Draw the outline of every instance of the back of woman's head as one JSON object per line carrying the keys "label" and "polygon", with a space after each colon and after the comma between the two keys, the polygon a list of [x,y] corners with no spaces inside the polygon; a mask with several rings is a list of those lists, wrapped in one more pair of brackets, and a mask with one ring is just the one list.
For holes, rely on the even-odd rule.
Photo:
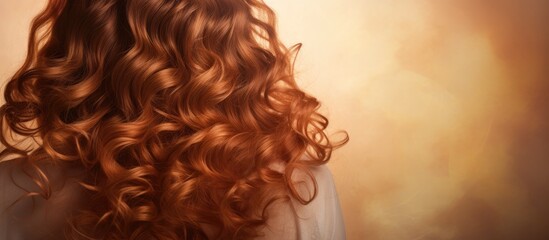
{"label": "back of woman's head", "polygon": [[[59,162],[75,164],[86,170],[80,184],[89,192],[88,202],[71,218],[66,231],[67,237],[79,239],[198,239],[207,237],[203,226],[211,226],[220,238],[251,238],[269,217],[265,210],[272,202],[286,200],[291,196],[306,204],[313,196],[300,196],[291,177],[294,170],[308,171],[309,166],[325,164],[330,158],[332,150],[348,142],[348,136],[337,143],[330,141],[325,132],[329,120],[317,111],[321,103],[298,88],[294,78],[292,53],[299,51],[300,44],[288,49],[278,39],[274,12],[260,0],[50,0],[46,7],[32,22],[26,61],[5,86],[5,103],[0,110],[2,132],[0,139],[6,148],[1,154],[2,159],[13,153],[28,168],[45,198],[51,195],[47,179],[38,165],[42,162]],[[22,149],[8,139],[11,133],[37,140],[38,145],[33,149]]]}

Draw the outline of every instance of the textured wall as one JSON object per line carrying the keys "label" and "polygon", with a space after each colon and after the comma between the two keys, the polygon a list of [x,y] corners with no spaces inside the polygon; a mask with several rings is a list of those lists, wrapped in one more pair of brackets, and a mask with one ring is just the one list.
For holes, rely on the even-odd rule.
{"label": "textured wall", "polygon": [[[321,109],[330,119],[332,132],[342,129],[349,131],[350,143],[335,152],[331,164],[343,207],[349,239],[549,239],[549,27],[549,0],[497,0],[360,0],[316,1],[265,0],[278,13],[281,38],[289,45],[300,42],[304,44],[297,59],[298,80],[305,89],[317,96],[324,105]],[[24,57],[28,23],[44,2],[36,0],[0,0],[0,76],[3,81],[13,72]]]}
{"label": "textured wall", "polygon": [[349,239],[549,239],[549,35],[549,1],[481,0],[372,0],[308,1],[270,0],[271,4],[279,14],[282,36],[288,43],[303,42],[302,52],[298,59],[303,85],[319,96],[331,118],[333,130],[348,129],[351,139],[349,145],[336,153],[331,164],[342,201]]}

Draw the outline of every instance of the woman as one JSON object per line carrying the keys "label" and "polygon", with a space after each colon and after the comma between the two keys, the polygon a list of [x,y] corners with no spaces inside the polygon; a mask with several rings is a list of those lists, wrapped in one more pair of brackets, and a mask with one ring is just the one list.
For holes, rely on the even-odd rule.
{"label": "woman", "polygon": [[[337,195],[330,172],[325,165],[334,149],[348,142],[348,135],[335,144],[324,133],[329,120],[318,112],[320,102],[296,86],[291,59],[293,50],[299,51],[300,44],[288,49],[277,38],[274,12],[260,0],[50,0],[45,9],[33,19],[26,61],[8,82],[4,91],[6,102],[0,109],[2,133],[0,139],[7,148],[0,153],[0,172],[1,200],[0,237],[11,239],[344,239],[345,235]],[[27,148],[20,145],[29,139],[35,142]]]}

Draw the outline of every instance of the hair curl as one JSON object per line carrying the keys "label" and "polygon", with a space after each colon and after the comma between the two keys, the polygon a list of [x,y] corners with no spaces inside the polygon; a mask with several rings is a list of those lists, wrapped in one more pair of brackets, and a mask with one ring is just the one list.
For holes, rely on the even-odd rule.
{"label": "hair curl", "polygon": [[[299,89],[295,81],[291,54],[299,51],[301,44],[286,48],[278,39],[274,12],[260,0],[50,0],[45,9],[32,20],[26,60],[6,85],[4,94],[6,103],[0,107],[1,141],[6,147],[0,154],[0,159],[14,153],[33,166],[38,175],[35,180],[46,199],[51,195],[47,179],[36,164],[41,161],[75,163],[85,169],[86,177],[80,182],[92,195],[90,204],[67,224],[66,236],[73,239],[93,238],[112,239],[200,239],[208,237],[200,225],[205,224],[218,227],[218,238],[242,239],[257,236],[257,227],[266,223],[265,208],[274,201],[294,197],[305,205],[313,199],[298,195],[290,176],[297,168],[309,173],[308,167],[324,164],[330,159],[332,150],[345,144],[349,139],[348,134],[338,143],[331,142],[324,131],[329,120],[318,112],[319,100]],[[7,135],[13,133],[38,142],[36,149],[22,149],[8,141]],[[274,170],[272,164],[283,164],[283,171]]]}

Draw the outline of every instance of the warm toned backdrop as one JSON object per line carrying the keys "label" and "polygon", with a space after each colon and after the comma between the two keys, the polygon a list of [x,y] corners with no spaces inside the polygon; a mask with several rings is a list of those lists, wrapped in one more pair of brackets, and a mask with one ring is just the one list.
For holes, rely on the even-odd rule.
{"label": "warm toned backdrop", "polygon": [[[288,45],[300,42],[304,44],[297,59],[298,80],[305,89],[317,96],[323,104],[322,110],[330,119],[332,132],[343,129],[348,131],[351,139],[348,145],[334,153],[330,166],[334,173],[343,208],[349,239],[549,239],[549,27],[549,1],[543,0],[382,0],[300,0],[265,0],[278,13],[281,38]],[[0,80],[5,81],[24,58],[28,23],[44,4],[45,0],[0,0]]]}

